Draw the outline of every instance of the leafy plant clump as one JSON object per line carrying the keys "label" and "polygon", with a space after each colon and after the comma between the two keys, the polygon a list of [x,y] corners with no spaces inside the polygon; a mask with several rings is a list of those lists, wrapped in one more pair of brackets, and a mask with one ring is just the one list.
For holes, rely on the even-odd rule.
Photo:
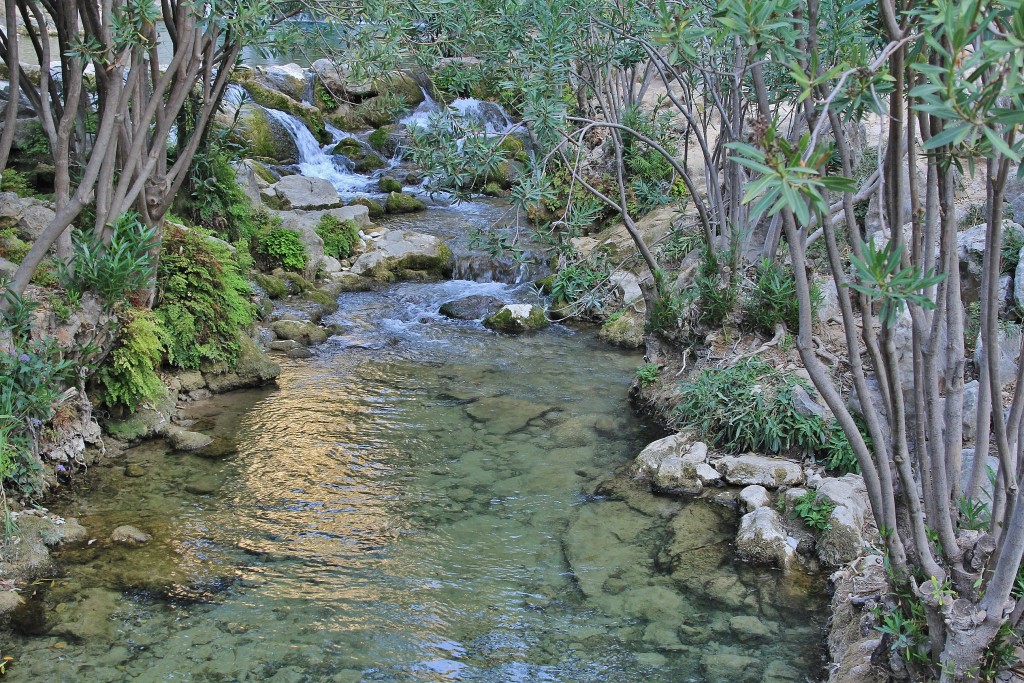
{"label": "leafy plant clump", "polygon": [[354,221],[348,220],[343,221],[329,214],[325,214],[318,223],[315,229],[316,234],[324,240],[324,252],[328,255],[338,259],[344,259],[351,255],[359,240],[359,227]]}
{"label": "leafy plant clump", "polygon": [[110,244],[104,244],[101,237],[93,233],[76,232],[73,239],[73,261],[71,269],[63,268],[59,276],[66,289],[80,293],[91,291],[98,293],[109,308],[128,300],[139,291],[149,286],[153,275],[153,259],[150,253],[155,244],[155,230],[144,225],[136,212],[126,212],[111,227]]}
{"label": "leafy plant clump", "polygon": [[809,528],[821,531],[830,530],[831,526],[829,517],[836,507],[834,503],[827,499],[819,498],[817,492],[809,489],[805,494],[795,499],[793,517],[801,519]]}
{"label": "leafy plant clump", "polygon": [[133,308],[126,311],[119,344],[96,374],[96,378],[101,388],[100,397],[103,404],[109,407],[122,406],[132,411],[142,404],[159,396],[165,389],[156,371],[160,364],[163,353],[158,322],[153,312]]}
{"label": "leafy plant clump", "polygon": [[7,482],[23,494],[30,496],[41,489],[41,464],[35,452],[35,442],[38,437],[40,426],[53,418],[55,403],[75,376],[75,364],[63,358],[54,340],[37,341],[31,338],[31,324],[33,313],[39,304],[25,301],[13,293],[7,293],[9,310],[0,314],[0,333],[10,339],[10,352],[0,352],[0,487]]}
{"label": "leafy plant clump", "polygon": [[[782,323],[790,330],[797,330],[799,323],[799,311],[795,280],[786,267],[776,261],[765,259],[756,267],[756,278],[753,289],[746,301],[745,310],[745,317],[754,328],[771,334],[777,324]],[[811,292],[812,306],[816,309],[821,300],[821,293],[815,285]]]}
{"label": "leafy plant clump", "polygon": [[257,263],[267,270],[272,270],[279,267],[294,272],[302,272],[306,267],[309,258],[305,247],[302,243],[298,233],[281,228],[272,228],[258,237],[257,249]]}
{"label": "leafy plant clump", "polygon": [[172,228],[165,233],[158,283],[160,302],[154,312],[159,325],[159,338],[166,351],[169,363],[177,367],[195,369],[205,362],[224,362],[234,366],[240,351],[239,337],[255,317],[255,309],[248,299],[251,292],[248,284],[241,274],[227,249],[194,230]]}
{"label": "leafy plant clump", "polygon": [[637,367],[636,374],[637,378],[640,382],[642,387],[646,387],[655,382],[659,374],[660,369],[657,364],[648,362]]}

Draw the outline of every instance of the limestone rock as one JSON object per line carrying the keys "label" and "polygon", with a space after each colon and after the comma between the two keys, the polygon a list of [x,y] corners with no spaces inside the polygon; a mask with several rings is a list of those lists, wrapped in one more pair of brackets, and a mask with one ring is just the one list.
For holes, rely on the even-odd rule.
{"label": "limestone rock", "polygon": [[266,188],[263,192],[264,200],[273,207],[284,210],[296,209],[301,210],[318,210],[338,207],[342,206],[342,201],[335,187],[328,181],[324,179],[299,175],[284,176],[276,183]]}
{"label": "limestone rock", "polygon": [[447,302],[440,307],[439,313],[447,317],[460,320],[479,320],[500,310],[504,305],[502,301],[492,296],[474,295]]}
{"label": "limestone rock", "polygon": [[487,327],[498,332],[514,334],[539,330],[548,326],[549,322],[545,316],[543,308],[529,304],[507,304],[495,313],[487,316],[482,323]]}
{"label": "limestone rock", "polygon": [[223,364],[219,364],[205,368],[203,375],[210,392],[219,393],[244,388],[262,386],[274,381],[280,375],[280,366],[271,359],[252,339],[243,335],[240,339],[240,351],[238,360],[233,367]]}
{"label": "limestone rock", "polygon": [[172,426],[166,430],[165,436],[168,442],[175,450],[184,451],[193,451],[200,450],[211,444],[214,440],[210,436],[186,430],[180,427]]}
{"label": "limestone rock", "polygon": [[275,335],[281,340],[292,340],[306,345],[321,343],[327,340],[329,334],[326,329],[308,322],[288,320],[280,320],[272,323],[271,327]]}
{"label": "limestone rock", "polygon": [[150,535],[131,525],[123,525],[114,529],[111,535],[110,540],[115,543],[125,545],[140,545],[146,543],[151,539]]}
{"label": "limestone rock", "polygon": [[440,277],[447,277],[451,275],[454,263],[451,251],[443,241],[431,235],[404,230],[391,230],[386,232],[373,242],[369,250],[358,258],[352,266],[351,271],[357,275],[375,278],[379,280],[390,280],[398,278],[405,271],[425,271]]}
{"label": "limestone rock", "polygon": [[801,484],[804,480],[803,470],[798,463],[784,459],[748,454],[735,457],[729,456],[721,458],[716,464],[718,471],[722,473],[728,483],[741,486],[760,485],[770,489]]}
{"label": "limestone rock", "polygon": [[705,672],[705,678],[708,683],[756,683],[760,681],[762,664],[758,658],[729,652],[719,652],[714,654],[704,654],[701,661]]}
{"label": "limestone rock", "polygon": [[401,214],[417,212],[426,210],[426,204],[417,198],[394,191],[389,193],[385,203],[385,208],[388,213],[397,214]]}
{"label": "limestone rock", "polygon": [[[1002,386],[1004,387],[1016,378],[1018,357],[1020,349],[1022,332],[1020,327],[1013,327],[1007,328],[1001,325],[998,329],[999,375]],[[975,367],[980,367],[982,360],[983,346],[980,334],[978,335],[974,357]]]}
{"label": "limestone rock", "polygon": [[745,511],[749,513],[759,508],[770,506],[771,502],[770,497],[767,491],[763,486],[757,485],[752,485],[744,488],[740,491],[738,499],[740,504]]}
{"label": "limestone rock", "polygon": [[610,318],[602,326],[598,335],[601,339],[611,344],[625,348],[640,348],[644,343],[644,335],[645,323],[644,316],[628,308],[622,315],[615,318]]}
{"label": "limestone rock", "polygon": [[771,640],[775,634],[775,630],[771,628],[757,617],[753,616],[740,615],[729,618],[729,627],[732,632],[740,642],[747,643],[765,642]]}
{"label": "limestone rock", "polygon": [[197,371],[183,371],[178,374],[178,379],[181,385],[181,391],[189,392],[206,387],[206,382],[201,373]]}
{"label": "limestone rock", "polygon": [[[973,303],[979,300],[982,275],[983,262],[986,246],[986,238],[987,224],[982,223],[957,234],[957,247],[960,264],[962,298],[965,304]],[[1010,220],[1003,220],[1002,225],[1002,231],[1004,235],[1014,231],[1024,237],[1024,228]]]}
{"label": "limestone rock", "polygon": [[795,556],[795,540],[791,541],[785,532],[782,518],[777,511],[769,507],[762,507],[744,515],[741,519],[739,531],[736,538],[736,548],[739,555],[745,559],[761,564],[773,565],[785,569],[789,567]]}
{"label": "limestone rock", "polygon": [[855,474],[848,474],[839,478],[813,478],[809,483],[817,488],[818,498],[831,501],[835,506],[828,519],[830,527],[822,531],[817,544],[817,552],[823,563],[830,566],[838,566],[852,561],[861,555],[865,546],[865,526],[872,520],[868,495],[862,476]]}
{"label": "limestone rock", "polygon": [[307,76],[305,70],[297,64],[290,63],[283,65],[272,65],[258,68],[256,78],[263,85],[286,95],[295,101],[303,101],[307,85]]}

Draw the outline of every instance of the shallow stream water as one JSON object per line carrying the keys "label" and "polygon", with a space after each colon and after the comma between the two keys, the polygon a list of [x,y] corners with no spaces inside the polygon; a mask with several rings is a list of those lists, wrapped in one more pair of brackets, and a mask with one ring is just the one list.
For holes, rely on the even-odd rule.
{"label": "shallow stream water", "polygon": [[[738,514],[726,504],[659,497],[613,474],[659,434],[632,415],[625,390],[641,357],[601,345],[593,331],[554,326],[533,336],[507,337],[436,314],[440,303],[476,293],[520,303],[536,297],[529,286],[457,280],[438,284],[399,284],[379,292],[343,294],[331,320],[342,329],[306,361],[284,361],[278,387],[218,396],[185,411],[193,429],[215,435],[214,445],[200,454],[173,453],[161,442],[146,443],[94,469],[52,510],[79,519],[96,542],[58,554],[63,573],[26,591],[32,600],[15,618],[16,636],[2,651],[15,658],[5,681],[388,681],[743,682],[779,683],[820,679],[825,600],[819,579],[747,567],[736,562],[731,545]],[[477,214],[463,208],[433,209],[414,227],[450,238],[501,207],[478,207]],[[134,549],[109,542],[112,529],[132,523],[154,537]]]}

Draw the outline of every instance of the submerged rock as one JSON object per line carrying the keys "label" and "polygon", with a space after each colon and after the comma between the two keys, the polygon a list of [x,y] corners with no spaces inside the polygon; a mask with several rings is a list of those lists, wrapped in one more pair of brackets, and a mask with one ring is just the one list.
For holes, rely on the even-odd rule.
{"label": "submerged rock", "polygon": [[487,327],[498,332],[515,334],[543,329],[550,324],[541,307],[530,304],[507,304],[495,313],[485,318],[483,324]]}
{"label": "submerged rock", "polygon": [[175,426],[167,429],[165,433],[165,437],[173,449],[180,451],[193,451],[200,450],[210,445],[213,441],[212,437],[207,435],[189,431]]}
{"label": "submerged rock", "polygon": [[146,543],[151,539],[150,535],[135,527],[130,525],[123,525],[114,529],[110,537],[111,542],[123,545],[140,545]]}
{"label": "submerged rock", "polygon": [[308,322],[291,320],[280,320],[272,323],[271,328],[276,336],[281,340],[289,340],[306,345],[322,343],[329,337],[328,330]]}
{"label": "submerged rock", "polygon": [[505,305],[501,300],[491,296],[475,295],[444,303],[439,310],[440,314],[450,318],[461,320],[479,320],[494,313]]}

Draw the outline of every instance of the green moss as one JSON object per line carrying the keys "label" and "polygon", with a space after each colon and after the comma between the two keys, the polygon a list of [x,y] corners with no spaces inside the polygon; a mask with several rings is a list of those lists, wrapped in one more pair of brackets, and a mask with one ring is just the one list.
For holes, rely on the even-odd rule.
{"label": "green moss", "polygon": [[277,182],[278,178],[270,170],[267,166],[257,161],[250,160],[250,164],[255,174],[262,180],[271,184]]}
{"label": "green moss", "polygon": [[394,122],[399,114],[408,108],[407,100],[403,97],[389,93],[367,99],[355,107],[354,113],[373,128],[378,128]]}
{"label": "green moss", "polygon": [[244,146],[250,156],[261,159],[273,159],[277,153],[277,148],[274,141],[274,134],[262,112],[248,117],[246,121],[244,138],[240,141]]}
{"label": "green moss", "polygon": [[315,107],[303,104],[281,93],[266,87],[254,80],[244,80],[244,87],[256,103],[264,107],[286,112],[303,120],[314,136],[322,144],[328,144],[333,139],[326,128],[323,113]]}
{"label": "green moss", "polygon": [[388,196],[385,205],[387,212],[399,214],[416,212],[425,210],[426,206],[423,202],[414,197],[396,192],[391,192]]}
{"label": "green moss", "polygon": [[524,318],[513,315],[512,310],[506,306],[494,314],[485,318],[483,322],[484,326],[496,331],[506,333],[519,333],[538,330],[546,327],[549,323],[542,309],[536,306],[531,306],[528,316]]}
{"label": "green moss", "polygon": [[382,176],[378,182],[378,186],[381,192],[389,193],[394,192],[401,193],[403,188],[402,183],[396,179],[390,176]]}
{"label": "green moss", "polygon": [[370,218],[379,218],[385,215],[385,207],[373,199],[363,197],[359,197],[350,201],[348,205],[356,205],[365,206],[368,210],[368,214]]}
{"label": "green moss", "polygon": [[296,272],[304,271],[309,257],[305,247],[302,243],[298,233],[281,228],[274,228],[259,236],[257,247],[257,256],[263,267],[268,270],[279,267]]}
{"label": "green moss", "polygon": [[31,247],[28,243],[24,242],[15,235],[16,229],[12,227],[0,230],[0,257],[4,258],[14,263],[20,264],[28,253]]}
{"label": "green moss", "polygon": [[498,145],[498,149],[506,153],[508,157],[517,161],[524,163],[528,161],[528,155],[526,154],[525,145],[521,139],[513,136],[508,136]]}
{"label": "green moss", "polygon": [[548,295],[552,294],[555,275],[550,275],[534,281],[534,285],[539,288],[542,293]]}
{"label": "green moss", "polygon": [[508,193],[496,182],[491,182],[486,184],[482,191],[482,194],[493,197],[501,197]]}
{"label": "green moss", "polygon": [[368,141],[371,146],[379,152],[383,152],[388,138],[388,132],[385,126],[377,129],[369,136]]}
{"label": "green moss", "polygon": [[314,290],[307,293],[306,298],[322,307],[326,315],[334,312],[338,310],[338,304],[335,297],[331,296],[331,294],[322,290]]}
{"label": "green moss", "polygon": [[278,299],[287,295],[288,291],[288,286],[285,281],[276,277],[257,273],[253,275],[254,281],[265,291],[270,299]]}
{"label": "green moss", "polygon": [[283,272],[283,277],[289,284],[292,290],[299,294],[304,294],[315,289],[315,285],[314,284],[297,273],[291,272]]}
{"label": "green moss", "polygon": [[342,154],[349,158],[353,162],[354,166],[353,170],[359,173],[367,173],[386,166],[386,162],[378,155],[374,152],[366,150],[358,140],[354,138],[344,138],[335,148],[335,153]]}

